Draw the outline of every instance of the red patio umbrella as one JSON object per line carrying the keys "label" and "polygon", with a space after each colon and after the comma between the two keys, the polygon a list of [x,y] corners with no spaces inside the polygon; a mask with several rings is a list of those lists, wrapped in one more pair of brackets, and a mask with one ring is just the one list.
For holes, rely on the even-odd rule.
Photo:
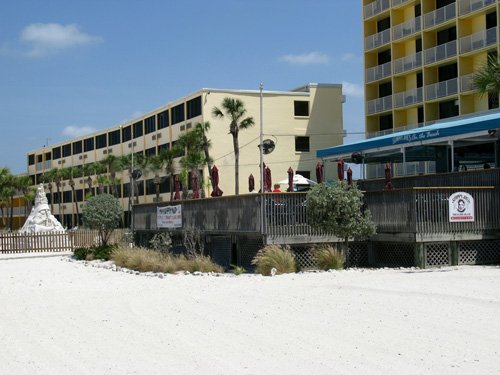
{"label": "red patio umbrella", "polygon": [[267,166],[265,170],[265,180],[264,178],[265,184],[265,191],[270,192],[272,191],[272,182],[271,171],[269,167]]}
{"label": "red patio umbrella", "polygon": [[391,180],[391,168],[390,163],[386,163],[385,170],[385,185],[384,190],[393,190],[394,187],[393,186]]}
{"label": "red patio umbrella", "polygon": [[266,166],[264,162],[261,166],[261,181],[261,185],[259,189],[259,193],[263,192],[261,191],[262,187],[265,193],[266,189]]}
{"label": "red patio umbrella", "polygon": [[287,172],[288,174],[288,184],[289,186],[287,190],[289,192],[293,192],[293,178],[294,172],[292,168],[290,166]]}
{"label": "red patio umbrella", "polygon": [[341,181],[345,180],[344,179],[344,161],[345,160],[341,159],[337,161],[337,165],[338,179]]}
{"label": "red patio umbrella", "polygon": [[252,174],[251,173],[248,180],[249,188],[249,192],[253,192],[255,188],[255,182],[254,178]]}
{"label": "red patio umbrella", "polygon": [[318,184],[322,183],[324,179],[324,172],[323,168],[324,168],[322,163],[320,162],[318,162],[316,166],[316,179]]}
{"label": "red patio umbrella", "polygon": [[198,173],[194,172],[191,172],[192,176],[192,187],[193,191],[192,198],[194,199],[198,199],[200,196],[199,192],[199,188]]}
{"label": "red patio umbrella", "polygon": [[352,186],[352,181],[353,183],[352,176],[352,169],[349,167],[348,166],[347,173],[347,177],[348,185],[351,186]]}
{"label": "red patio umbrella", "polygon": [[214,189],[211,194],[212,197],[218,197],[223,195],[223,191],[218,187],[219,181],[219,176],[217,167],[214,165],[212,168],[211,172],[211,176],[213,183]]}
{"label": "red patio umbrella", "polygon": [[175,175],[174,180],[174,188],[175,192],[174,196],[174,200],[180,200],[180,183],[179,176],[177,175]]}

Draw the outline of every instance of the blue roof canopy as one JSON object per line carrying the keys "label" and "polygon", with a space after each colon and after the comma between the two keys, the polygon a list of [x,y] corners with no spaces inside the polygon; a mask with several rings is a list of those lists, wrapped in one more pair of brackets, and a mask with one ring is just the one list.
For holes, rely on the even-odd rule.
{"label": "blue roof canopy", "polygon": [[381,136],[348,144],[317,150],[316,154],[318,158],[325,159],[340,157],[357,152],[374,152],[381,148],[388,149],[392,147],[396,149],[406,146],[410,147],[419,145],[432,143],[432,141],[441,142],[449,138],[466,138],[474,133],[482,133],[487,134],[487,130],[500,128],[500,112],[496,112],[483,115],[470,116],[448,121],[442,122],[427,126]]}

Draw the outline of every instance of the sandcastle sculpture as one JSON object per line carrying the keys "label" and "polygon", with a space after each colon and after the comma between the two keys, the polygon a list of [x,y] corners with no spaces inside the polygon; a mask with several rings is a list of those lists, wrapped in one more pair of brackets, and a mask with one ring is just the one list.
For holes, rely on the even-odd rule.
{"label": "sandcastle sculpture", "polygon": [[35,204],[30,214],[22,228],[20,229],[20,233],[40,233],[61,232],[65,232],[65,230],[57,219],[52,215],[44,189],[43,184],[39,184],[35,200]]}

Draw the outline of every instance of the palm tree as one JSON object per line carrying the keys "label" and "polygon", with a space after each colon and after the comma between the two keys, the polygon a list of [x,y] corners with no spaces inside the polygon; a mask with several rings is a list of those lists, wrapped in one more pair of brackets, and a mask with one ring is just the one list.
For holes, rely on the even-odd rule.
{"label": "palm tree", "polygon": [[[208,122],[198,123],[196,124],[195,129],[196,131],[201,132],[202,140],[202,146],[204,151],[205,157],[205,162],[207,166],[209,174],[209,176],[211,175],[212,164],[212,160],[209,153],[209,149],[211,148],[211,142],[207,137],[207,135],[206,135],[210,128],[210,122],[206,121]],[[213,182],[211,178],[209,177],[210,181],[211,181],[212,189],[216,188]]]}
{"label": "palm tree", "polygon": [[[64,217],[61,202],[62,199],[60,191],[61,186],[62,176],[61,169],[57,168],[53,168],[45,173],[43,178],[48,182],[50,191],[52,194],[52,184],[55,184],[57,191],[59,214],[60,222],[64,227]],[[53,209],[52,202],[54,200],[52,196],[51,203],[51,210]]]}
{"label": "palm tree", "polygon": [[90,164],[85,164],[83,167],[83,176],[86,177],[85,182],[87,183],[88,189],[88,194],[93,195],[93,183],[92,176],[96,174],[95,167],[94,163],[88,163]]}
{"label": "palm tree", "polygon": [[124,169],[121,163],[121,158],[111,154],[107,154],[109,155],[101,162],[107,167],[107,170],[109,174],[110,180],[112,187],[112,194],[116,197],[118,197],[116,173]]}
{"label": "palm tree", "polygon": [[152,172],[154,173],[154,179],[156,199],[156,202],[159,202],[160,194],[160,185],[162,181],[162,179],[159,174],[159,173],[163,168],[166,162],[166,160],[160,155],[156,155],[158,156],[153,156],[149,158],[148,159],[148,169]]}
{"label": "palm tree", "polygon": [[169,181],[170,199],[172,202],[174,193],[173,184],[173,179],[175,172],[174,154],[174,150],[172,149],[168,149],[166,150],[162,150],[159,156],[164,162],[163,162],[165,169],[167,177],[168,175]]}
{"label": "palm tree", "polygon": [[75,183],[74,178],[80,177],[83,171],[79,168],[73,167],[68,167],[61,170],[62,176],[64,180],[68,180],[68,184],[70,185],[72,192],[72,200],[75,206],[76,218],[75,222],[75,216],[72,217],[72,222],[73,226],[77,225],[80,216],[79,213],[79,209],[76,197],[75,188]]}
{"label": "palm tree", "polygon": [[[6,215],[8,218],[8,214],[10,205],[10,199],[14,192],[12,185],[13,176],[8,168],[2,167],[0,170],[0,197],[1,201],[0,208],[2,211],[2,215],[3,227],[5,228],[7,223],[6,222]],[[11,228],[11,224],[9,221],[9,228]]]}
{"label": "palm tree", "polygon": [[32,183],[30,177],[26,175],[16,176],[15,182],[17,189],[23,193],[23,197],[25,204],[24,203],[25,213],[25,221],[31,209],[31,203],[34,199],[36,194],[36,189],[30,188]]}
{"label": "palm tree", "polygon": [[500,92],[500,57],[497,55],[489,55],[487,61],[474,75],[474,84],[480,94],[493,94],[498,96]]}
{"label": "palm tree", "polygon": [[238,135],[240,130],[246,129],[254,125],[254,121],[253,117],[245,117],[246,113],[245,105],[241,100],[228,97],[223,99],[221,106],[222,110],[215,106],[212,111],[212,115],[217,118],[224,118],[226,115],[230,120],[230,124],[229,131],[233,138],[233,144],[235,159],[235,195],[239,195],[239,150]]}
{"label": "palm tree", "polygon": [[49,191],[50,197],[51,212],[53,212],[53,199],[52,190],[53,192],[52,178],[53,170],[49,170],[51,171],[46,172],[42,175],[41,179],[44,184],[47,184],[47,187]]}

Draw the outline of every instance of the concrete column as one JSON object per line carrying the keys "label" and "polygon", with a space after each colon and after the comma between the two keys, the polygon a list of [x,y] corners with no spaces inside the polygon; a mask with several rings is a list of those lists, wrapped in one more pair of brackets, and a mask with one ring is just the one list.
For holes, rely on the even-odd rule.
{"label": "concrete column", "polygon": [[415,244],[415,250],[414,254],[415,262],[415,266],[421,268],[426,268],[425,255],[425,248],[424,243],[419,242]]}
{"label": "concrete column", "polygon": [[459,244],[457,241],[453,241],[449,243],[451,244],[450,245],[449,249],[450,253],[450,257],[451,265],[454,266],[459,264]]}

